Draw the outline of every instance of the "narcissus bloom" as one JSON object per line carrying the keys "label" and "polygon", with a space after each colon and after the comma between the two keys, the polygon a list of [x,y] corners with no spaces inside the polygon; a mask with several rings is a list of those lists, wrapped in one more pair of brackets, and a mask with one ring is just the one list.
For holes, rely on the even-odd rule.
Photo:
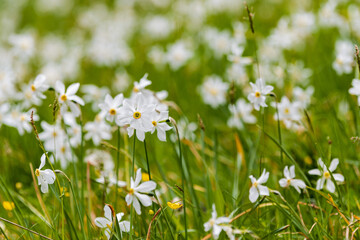
{"label": "narcissus bloom", "polygon": [[80,107],[75,103],[77,103],[83,106],[85,104],[83,100],[79,96],[75,95],[81,85],[78,83],[71,84],[66,90],[65,86],[61,81],[57,81],[55,85],[55,89],[59,95],[58,101],[60,104],[60,110],[63,115],[67,110],[69,106],[71,111],[76,117],[80,115]]}
{"label": "narcissus bloom", "polygon": [[280,186],[282,187],[286,187],[293,186],[300,194],[301,192],[300,188],[301,189],[303,189],[307,186],[306,185],[304,182],[304,181],[298,179],[294,179],[295,177],[295,166],[293,165],[289,168],[287,165],[284,169],[284,174],[285,178],[280,179],[279,182]]}
{"label": "narcissus bloom", "polygon": [[[112,211],[109,205],[105,205],[104,209],[105,215],[104,213],[104,217],[99,217],[95,218],[95,225],[101,228],[105,228],[105,234],[108,240],[109,239],[110,239],[112,231],[113,224],[112,217]],[[121,220],[124,215],[124,213],[118,213],[117,215],[116,213],[116,218],[119,224],[120,229],[120,233],[122,236],[122,232],[129,232],[130,230],[130,222],[128,221],[121,221]]]}
{"label": "narcissus bloom", "polygon": [[317,164],[321,167],[318,169],[313,169],[309,171],[310,176],[311,175],[315,175],[320,176],[322,177],[317,181],[316,189],[319,190],[323,189],[325,182],[326,182],[325,188],[330,192],[333,193],[335,192],[335,185],[332,180],[330,172],[331,173],[336,181],[341,182],[345,181],[344,180],[344,176],[341,174],[336,173],[332,173],[337,167],[339,160],[338,158],[333,159],[330,164],[329,168],[327,168],[320,157]]}
{"label": "narcissus bloom", "polygon": [[217,213],[216,211],[215,204],[213,204],[212,207],[212,215],[209,221],[204,224],[204,229],[206,232],[212,230],[212,235],[214,239],[218,239],[220,235],[221,231],[225,231],[230,239],[235,239],[233,235],[231,229],[232,231],[230,224],[229,226],[230,220],[230,218],[226,217],[217,217]]}
{"label": "narcissus bloom", "polygon": [[55,180],[56,179],[55,174],[52,170],[48,169],[44,170],[40,170],[44,167],[46,161],[46,157],[45,153],[44,153],[41,158],[41,163],[38,169],[35,170],[35,175],[37,176],[38,180],[38,184],[41,185],[41,192],[46,193],[48,192],[48,184],[53,184]]}
{"label": "narcissus bloom", "polygon": [[143,94],[138,93],[133,100],[125,99],[123,103],[123,106],[120,111],[121,111],[118,117],[115,121],[120,126],[129,125],[128,135],[131,137],[133,134],[134,130],[136,130],[136,136],[140,141],[144,141],[145,137],[145,132],[151,131],[153,125],[151,122],[151,116],[155,110],[155,104],[147,104],[147,100]]}
{"label": "narcissus bloom", "polygon": [[269,196],[269,189],[265,186],[261,185],[265,183],[266,183],[269,177],[269,172],[266,172],[266,169],[264,169],[259,179],[255,179],[252,175],[248,177],[252,180],[251,181],[252,185],[249,192],[249,198],[252,203],[253,203],[257,200],[259,196]]}
{"label": "narcissus bloom", "polygon": [[267,107],[267,104],[265,103],[266,99],[266,96],[274,89],[273,87],[269,85],[265,85],[264,80],[260,78],[258,79],[257,79],[255,84],[250,82],[252,89],[251,93],[248,96],[248,100],[252,103],[254,104],[254,108],[257,110],[260,110],[260,106],[265,107]]}
{"label": "narcissus bloom", "polygon": [[113,98],[108,94],[105,96],[105,100],[104,103],[100,104],[99,105],[99,106],[101,110],[101,115],[105,116],[105,119],[109,121],[109,122],[113,122],[116,117],[120,112],[120,108],[124,99],[123,94],[119,94]]}
{"label": "narcissus bloom", "polygon": [[169,117],[168,111],[163,111],[159,113],[155,111],[154,111],[151,116],[150,119],[153,126],[151,130],[151,133],[154,133],[156,129],[157,131],[157,136],[160,141],[166,141],[166,131],[167,131],[173,128],[171,127],[166,123],[164,121],[168,119]]}
{"label": "narcissus bloom", "polygon": [[152,200],[151,199],[146,193],[150,193],[152,191],[156,188],[156,183],[153,181],[147,181],[140,184],[142,178],[141,169],[142,168],[139,168],[136,173],[135,180],[135,182],[131,176],[131,182],[129,190],[129,193],[127,194],[125,199],[128,205],[132,204],[135,209],[136,213],[141,216],[141,207],[140,202],[143,206],[147,207],[151,205],[152,204]]}

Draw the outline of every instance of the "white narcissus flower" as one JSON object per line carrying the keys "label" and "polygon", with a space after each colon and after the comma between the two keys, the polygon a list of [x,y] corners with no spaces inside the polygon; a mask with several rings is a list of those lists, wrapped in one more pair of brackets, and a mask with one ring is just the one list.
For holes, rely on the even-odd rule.
{"label": "white narcissus flower", "polygon": [[261,185],[265,183],[266,183],[269,177],[269,173],[268,171],[267,173],[265,168],[262,173],[262,174],[258,180],[253,177],[253,175],[249,176],[249,177],[251,180],[252,185],[249,192],[249,198],[252,203],[253,203],[257,200],[259,196],[269,196],[269,189],[265,186]]}
{"label": "white narcissus flower", "polygon": [[[301,105],[300,102],[295,102],[291,103],[287,97],[283,96],[281,100],[278,104],[278,115],[276,112],[273,119],[282,121],[288,129],[293,128],[291,127],[296,127],[301,119],[300,109]],[[275,103],[274,104],[276,107]]]}
{"label": "white narcissus flower", "polygon": [[129,125],[128,132],[129,137],[131,137],[135,129],[136,131],[136,136],[140,141],[144,141],[145,137],[145,132],[151,131],[153,126],[151,122],[151,116],[155,110],[155,104],[148,104],[146,99],[142,93],[138,93],[133,100],[125,99],[123,103],[123,107],[121,108],[120,113],[118,117],[115,121],[120,126]]}
{"label": "white narcissus flower", "polygon": [[227,123],[229,127],[235,127],[239,129],[243,129],[243,122],[246,123],[251,124],[256,123],[257,119],[253,114],[252,116],[253,107],[252,105],[248,103],[243,99],[238,99],[240,100],[237,100],[235,105],[229,105],[229,109],[232,115],[229,119]]}
{"label": "white narcissus flower", "polygon": [[[101,228],[105,228],[105,234],[108,240],[110,239],[112,231],[112,227],[113,223],[112,218],[112,211],[110,207],[106,204],[104,208],[104,217],[99,217],[95,218],[95,225]],[[124,213],[118,213],[117,215],[116,213],[116,218],[119,224],[120,229],[120,233],[122,236],[122,232],[129,232],[130,230],[130,222],[128,221],[121,221],[121,220],[124,215]]]}
{"label": "white narcissus flower", "polygon": [[91,139],[93,141],[94,145],[98,146],[100,144],[101,140],[109,140],[112,138],[111,131],[111,126],[107,123],[104,121],[103,117],[98,114],[93,122],[88,122],[85,124],[84,129],[87,132],[84,137],[86,141]]}
{"label": "white narcissus flower", "polygon": [[210,76],[206,77],[204,83],[199,87],[199,91],[202,97],[204,102],[214,108],[218,107],[220,105],[224,104],[226,101],[226,94],[229,87],[228,83],[223,82],[219,76],[213,75],[214,76]]}
{"label": "white narcissus flower", "polygon": [[353,79],[352,82],[352,86],[349,90],[349,92],[352,96],[353,95],[357,96],[359,106],[360,104],[360,79]]}
{"label": "white narcissus flower", "polygon": [[75,95],[81,85],[78,83],[71,84],[66,90],[65,86],[61,81],[57,81],[55,85],[55,90],[59,93],[59,97],[58,100],[61,106],[60,109],[61,113],[63,114],[67,111],[68,107],[69,107],[71,111],[74,115],[76,117],[80,115],[81,111],[80,112],[80,107],[75,103],[77,103],[83,106],[85,104],[83,100],[79,96]]}
{"label": "white narcissus flower", "polygon": [[35,109],[30,109],[29,111],[25,112],[20,111],[19,107],[17,106],[11,110],[9,114],[5,115],[4,122],[7,125],[16,128],[21,136],[26,132],[31,132],[32,128],[31,121],[31,115],[33,111],[33,118],[34,122],[39,120],[39,116],[36,114]]}
{"label": "white narcissus flower", "polygon": [[205,223],[204,224],[204,228],[205,232],[212,230],[212,235],[215,240],[219,238],[221,231],[225,230],[230,240],[235,239],[234,234],[233,236],[231,226],[229,225],[230,221],[230,218],[226,217],[217,217],[217,213],[216,211],[215,204],[213,204],[212,207],[212,215],[209,221]]}
{"label": "white narcissus flower", "polygon": [[155,111],[154,111],[150,119],[153,126],[151,131],[152,135],[157,129],[157,137],[158,137],[160,141],[166,141],[166,131],[167,131],[173,128],[171,127],[165,122],[169,117],[168,111],[163,111],[159,113],[158,113]]}
{"label": "white narcissus flower", "polygon": [[252,91],[248,96],[248,100],[252,103],[254,104],[254,108],[259,111],[260,110],[260,106],[265,107],[267,107],[267,104],[265,103],[266,99],[266,96],[274,89],[273,87],[269,85],[265,85],[264,81],[260,78],[258,79],[257,79],[255,84],[250,82],[251,88],[252,86]]}
{"label": "white narcissus flower", "polygon": [[147,181],[140,184],[140,183],[142,179],[141,168],[139,168],[136,173],[135,180],[135,182],[131,176],[131,180],[129,192],[126,196],[125,199],[127,203],[127,205],[133,204],[133,206],[135,210],[138,215],[141,215],[141,207],[140,202],[143,206],[147,207],[151,205],[152,204],[152,200],[151,199],[146,193],[150,193],[152,191],[156,188],[156,183],[153,181]]}
{"label": "white narcissus flower", "polygon": [[51,169],[41,170],[44,166],[46,161],[46,157],[45,153],[44,153],[41,158],[41,163],[38,169],[35,170],[35,175],[36,175],[38,180],[38,184],[41,185],[41,192],[43,193],[47,193],[48,191],[48,184],[52,184],[55,182],[56,176],[55,178],[55,174]]}
{"label": "white narcissus flower", "polygon": [[301,192],[300,188],[301,189],[303,189],[307,186],[306,185],[304,182],[304,181],[298,179],[294,179],[295,177],[295,167],[293,164],[289,169],[287,165],[284,169],[284,174],[285,178],[280,179],[279,182],[280,186],[284,188],[286,187],[293,186],[300,194]]}
{"label": "white narcissus flower", "polygon": [[104,118],[110,122],[113,122],[115,118],[119,115],[121,104],[122,106],[123,98],[124,100],[123,94],[119,94],[113,98],[108,94],[105,96],[105,100],[104,103],[99,104],[100,109],[102,110],[100,113],[106,117]]}
{"label": "white narcissus flower", "polygon": [[152,91],[149,90],[146,90],[145,88],[153,83],[151,81],[147,79],[148,75],[148,73],[146,73],[140,80],[139,82],[135,81],[134,84],[133,92],[135,93],[139,93],[140,92],[144,94],[146,94]]}
{"label": "white narcissus flower", "polygon": [[340,182],[344,182],[344,176],[341,174],[336,173],[332,173],[337,167],[339,160],[338,158],[333,159],[330,164],[329,168],[327,168],[320,157],[317,164],[321,167],[318,169],[313,169],[309,171],[309,175],[314,175],[321,176],[321,178],[319,178],[317,182],[316,189],[319,190],[323,189],[325,183],[326,181],[326,188],[329,192],[334,193],[335,191],[335,185],[332,180],[330,172],[331,173],[336,181]]}

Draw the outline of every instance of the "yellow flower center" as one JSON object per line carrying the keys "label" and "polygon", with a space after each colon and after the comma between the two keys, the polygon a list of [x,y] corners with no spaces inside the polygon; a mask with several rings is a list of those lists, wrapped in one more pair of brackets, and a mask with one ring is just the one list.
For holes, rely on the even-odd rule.
{"label": "yellow flower center", "polygon": [[57,136],[57,132],[55,130],[53,133],[53,137],[56,137]]}
{"label": "yellow flower center", "polygon": [[325,173],[324,171],[324,176],[326,179],[330,178],[330,174],[327,170]]}
{"label": "yellow flower center", "polygon": [[290,185],[291,181],[291,179],[287,179],[287,184]]}
{"label": "yellow flower center", "polygon": [[209,90],[209,91],[212,96],[216,96],[218,94],[218,90],[213,88]]}
{"label": "yellow flower center", "polygon": [[157,126],[157,122],[156,121],[152,121],[153,126]]}
{"label": "yellow flower center", "polygon": [[67,98],[66,94],[62,94],[64,95],[61,95],[60,99],[63,101],[66,101],[67,99]]}
{"label": "yellow flower center", "polygon": [[36,90],[36,87],[33,85],[31,85],[31,90],[34,91]]}
{"label": "yellow flower center", "polygon": [[41,175],[40,174],[40,170],[38,169],[36,169],[35,174],[37,176]]}
{"label": "yellow flower center", "polygon": [[212,218],[209,222],[210,226],[212,226],[216,223],[215,222]]}
{"label": "yellow flower center", "polygon": [[288,108],[285,108],[284,112],[287,114],[289,114],[289,112],[290,112]]}
{"label": "yellow flower center", "polygon": [[110,115],[115,115],[116,114],[116,110],[113,108],[112,107],[109,111]]}
{"label": "yellow flower center", "polygon": [[23,114],[20,118],[21,121],[25,121],[26,118]]}
{"label": "yellow flower center", "polygon": [[258,186],[258,182],[256,180],[253,184],[254,187],[257,187]]}
{"label": "yellow flower center", "polygon": [[261,95],[261,93],[257,91],[255,93],[255,97],[259,98]]}
{"label": "yellow flower center", "polygon": [[141,113],[137,111],[135,113],[134,111],[133,118],[136,119],[142,118],[141,117]]}
{"label": "yellow flower center", "polygon": [[134,87],[133,90],[135,92],[139,92],[139,89],[136,87]]}
{"label": "yellow flower center", "polygon": [[134,189],[132,188],[129,189],[129,193],[130,195],[134,194]]}

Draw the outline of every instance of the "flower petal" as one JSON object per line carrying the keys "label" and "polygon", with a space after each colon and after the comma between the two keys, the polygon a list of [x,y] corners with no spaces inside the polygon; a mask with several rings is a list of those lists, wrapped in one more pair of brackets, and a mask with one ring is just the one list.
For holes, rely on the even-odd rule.
{"label": "flower petal", "polygon": [[133,189],[135,190],[135,191],[143,193],[147,193],[155,189],[156,187],[156,183],[153,181],[147,181],[142,183],[137,187]]}
{"label": "flower petal", "polygon": [[337,158],[333,159],[329,167],[329,171],[332,172],[336,169],[338,164],[339,164],[339,160],[340,159]]}
{"label": "flower petal", "polygon": [[257,188],[253,187],[251,187],[249,193],[249,200],[253,203],[256,201],[259,196],[259,192],[258,192]]}

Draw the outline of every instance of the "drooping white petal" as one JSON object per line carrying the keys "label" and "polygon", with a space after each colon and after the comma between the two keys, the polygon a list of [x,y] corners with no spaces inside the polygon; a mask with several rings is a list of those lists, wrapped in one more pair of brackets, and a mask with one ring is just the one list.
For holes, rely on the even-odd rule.
{"label": "drooping white petal", "polygon": [[327,179],[326,184],[326,188],[329,192],[334,193],[335,191],[335,185],[331,179]]}
{"label": "drooping white petal", "polygon": [[284,172],[283,171],[285,178],[290,179],[291,178],[290,173],[287,165],[286,167],[285,165]]}
{"label": "drooping white petal", "polygon": [[148,196],[147,195],[135,192],[136,193],[134,193],[143,206],[145,206],[146,207],[151,205],[152,203],[151,198]]}
{"label": "drooping white petal", "polygon": [[133,197],[133,206],[135,210],[138,215],[141,215],[141,207],[139,202],[137,198],[135,197]]}
{"label": "drooping white petal", "polygon": [[266,186],[260,185],[257,186],[257,187],[261,196],[269,196],[269,190]]}
{"label": "drooping white petal", "polygon": [[256,188],[252,186],[249,191],[249,200],[253,203],[256,201],[259,196],[259,192],[258,192],[257,188]]}
{"label": "drooping white petal", "polygon": [[323,188],[325,180],[325,178],[321,177],[323,178],[318,179],[317,182],[316,188],[317,190],[321,190]]}

